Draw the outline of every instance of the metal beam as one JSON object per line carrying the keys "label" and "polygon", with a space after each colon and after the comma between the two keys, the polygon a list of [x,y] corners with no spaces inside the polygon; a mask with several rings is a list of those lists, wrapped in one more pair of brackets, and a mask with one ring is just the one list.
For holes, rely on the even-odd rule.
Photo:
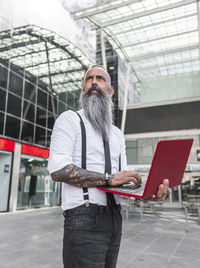
{"label": "metal beam", "polygon": [[149,43],[155,41],[157,41],[173,37],[180,36],[186,34],[188,34],[193,33],[198,31],[198,29],[194,29],[196,30],[181,32],[182,33],[177,33],[166,36],[161,37],[157,38],[159,37],[156,37],[152,39],[147,40],[139,42],[133,43],[126,45],[122,46],[125,48],[132,47],[143,44]]}
{"label": "metal beam", "polygon": [[52,83],[52,86],[65,84],[72,83],[76,84],[76,82],[82,82],[83,80],[83,78],[79,79],[77,79],[75,80],[71,79],[67,81],[58,82],[56,83]]}
{"label": "metal beam", "polygon": [[32,45],[37,44],[42,42],[42,40],[37,39],[35,40],[29,40],[25,42],[20,42],[5,46],[0,48],[0,53],[5,51],[9,51],[9,50],[21,47],[26,47],[26,46],[31,44]]}
{"label": "metal beam", "polygon": [[[67,90],[63,90],[66,89],[68,89],[64,86],[63,86],[61,90],[57,88],[59,87],[57,87],[56,88],[56,84],[53,88],[54,90],[55,91],[59,93],[68,91],[71,92],[74,90],[69,90],[71,91]],[[83,90],[82,89],[81,86],[80,88],[78,84],[74,83],[73,82],[74,86],[79,90]],[[67,84],[68,83],[64,84],[62,85],[67,85]],[[58,86],[59,86],[59,84],[57,85]],[[60,84],[61,85],[63,84]]]}
{"label": "metal beam", "polygon": [[100,30],[100,37],[101,51],[102,62],[105,69],[107,72],[107,68],[106,55],[105,46],[104,33],[102,27]]}
{"label": "metal beam", "polygon": [[153,58],[159,56],[161,56],[169,54],[173,54],[179,52],[183,52],[189,50],[196,49],[200,46],[196,45],[192,45],[194,46],[185,46],[181,48],[172,49],[161,51],[159,51],[155,53],[151,53],[145,54],[135,57],[129,57],[130,61],[139,61],[145,59]]}
{"label": "metal beam", "polygon": [[[15,58],[24,57],[25,57],[25,56],[34,54],[41,53],[45,52],[46,54],[46,50],[44,49],[40,49],[42,50],[38,50],[36,51],[34,50],[30,52],[16,55],[8,58],[11,60]],[[54,48],[49,48],[49,52],[51,50],[59,49],[56,47],[52,47]]]}
{"label": "metal beam", "polygon": [[15,32],[17,31],[15,31],[11,33],[11,30],[7,31],[9,33],[5,33],[5,32],[0,34],[0,38],[1,40],[10,38],[11,39],[13,38],[11,37],[18,35],[27,34],[28,36],[27,31],[28,30],[24,30],[24,29],[20,31]]}
{"label": "metal beam", "polygon": [[[70,13],[73,15],[74,15],[74,20],[84,18],[86,17],[95,15],[109,11],[115,9],[129,5],[135,3],[140,2],[140,0],[132,0],[130,1],[124,1],[120,3],[109,5],[106,6],[106,4],[100,4],[93,6],[90,8],[85,8],[75,12]],[[75,14],[79,14],[80,12],[83,14],[77,15]],[[106,7],[103,7],[104,6]]]}
{"label": "metal beam", "polygon": [[[34,25],[29,25],[27,26],[21,26],[9,29],[2,32],[1,31],[1,35],[3,33],[7,34],[6,33],[10,35],[11,37],[11,35],[16,32],[16,33],[21,31],[25,31],[32,30],[33,26]],[[11,32],[12,34],[10,34]]]}
{"label": "metal beam", "polygon": [[197,15],[197,12],[193,13],[192,13],[188,15],[185,15],[181,16],[168,19],[164,19],[161,21],[155,23],[151,23],[146,25],[134,28],[122,31],[115,31],[112,33],[116,36],[121,35],[122,33],[122,35],[127,33],[134,32],[139,30],[143,30],[147,28],[156,26],[164,23],[168,23],[173,21],[176,20],[184,19],[189,18],[193,16]]}
{"label": "metal beam", "polygon": [[84,69],[82,68],[78,68],[80,69],[67,70],[69,71],[65,70],[67,71],[62,71],[54,72],[49,74],[45,74],[37,77],[41,79],[42,78],[49,77],[49,75],[54,76],[62,74],[72,73],[75,72],[84,71]]}
{"label": "metal beam", "polygon": [[[117,24],[129,21],[130,20],[131,20],[142,17],[157,13],[171,9],[177,8],[180,7],[194,3],[196,3],[197,0],[184,0],[173,4],[171,4],[157,8],[152,9],[136,13],[137,14],[132,14],[128,16],[124,16],[120,18],[116,19],[113,19],[101,24],[101,27],[105,28],[106,27]],[[88,19],[90,18],[88,17],[87,17]]]}
{"label": "metal beam", "polygon": [[43,62],[39,62],[38,64],[26,65],[28,66],[24,65],[24,67],[25,69],[32,68],[42,65],[46,64],[50,63],[49,64],[63,61],[69,60],[71,58],[66,58],[64,59],[58,59],[53,61],[45,62],[47,61]]}
{"label": "metal beam", "polygon": [[46,54],[47,61],[48,71],[49,77],[50,91],[51,89],[50,94],[51,100],[52,110],[54,118],[55,121],[56,119],[56,111],[54,99],[53,95],[52,82],[52,78],[50,74],[51,72],[49,61],[49,55],[48,46],[47,42],[45,42]]}

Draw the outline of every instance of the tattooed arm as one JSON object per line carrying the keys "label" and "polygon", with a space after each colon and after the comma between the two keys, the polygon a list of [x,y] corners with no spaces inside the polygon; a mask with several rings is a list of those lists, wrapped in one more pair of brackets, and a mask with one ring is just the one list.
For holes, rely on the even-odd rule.
{"label": "tattooed arm", "polygon": [[[56,181],[63,182],[79,187],[94,187],[106,185],[105,174],[100,173],[86,170],[78,167],[78,166],[71,164],[70,164],[59,170],[52,173],[51,174],[53,180]],[[113,179],[113,175],[109,175],[109,179]]]}
{"label": "tattooed arm", "polygon": [[[52,178],[54,181],[63,182],[79,187],[91,187],[104,186],[106,183],[105,176],[106,175],[101,173],[90,171],[80,168],[76,165],[70,164],[59,170],[52,173],[51,174]],[[137,184],[137,183],[141,183],[141,179],[137,172],[131,171],[121,171],[119,172],[118,172],[114,175],[110,174],[109,177],[108,184],[114,186],[130,181],[132,181]]]}

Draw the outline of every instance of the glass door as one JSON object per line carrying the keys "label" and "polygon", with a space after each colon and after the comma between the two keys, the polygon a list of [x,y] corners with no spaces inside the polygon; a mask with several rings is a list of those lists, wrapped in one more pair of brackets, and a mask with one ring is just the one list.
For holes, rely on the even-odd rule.
{"label": "glass door", "polygon": [[0,211],[7,211],[8,207],[9,188],[10,184],[11,171],[12,157],[12,152],[0,151],[0,190]]}
{"label": "glass door", "polygon": [[18,197],[17,208],[20,209],[35,207],[52,206],[60,204],[60,183],[56,183],[52,180],[50,175],[47,169],[47,159],[33,156],[25,155],[22,154],[21,159],[21,164],[19,178],[18,193]]}

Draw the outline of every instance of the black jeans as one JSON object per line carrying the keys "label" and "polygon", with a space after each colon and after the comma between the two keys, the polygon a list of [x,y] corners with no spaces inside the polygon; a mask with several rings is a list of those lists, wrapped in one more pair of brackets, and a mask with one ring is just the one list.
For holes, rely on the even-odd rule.
{"label": "black jeans", "polygon": [[64,268],[112,268],[116,267],[117,259],[121,240],[122,220],[120,210],[120,206],[114,209],[108,207],[95,205],[96,204],[90,204],[89,208],[84,205],[78,207],[64,212],[65,219],[64,224],[63,254]]}

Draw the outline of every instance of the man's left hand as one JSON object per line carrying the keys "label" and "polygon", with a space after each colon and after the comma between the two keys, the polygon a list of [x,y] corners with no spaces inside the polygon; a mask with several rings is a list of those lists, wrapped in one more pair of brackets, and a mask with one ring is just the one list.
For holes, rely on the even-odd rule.
{"label": "man's left hand", "polygon": [[162,184],[159,185],[159,188],[156,195],[154,195],[148,199],[152,201],[158,201],[156,202],[163,201],[164,201],[169,193],[170,193],[169,182],[169,180],[168,179],[164,179]]}

